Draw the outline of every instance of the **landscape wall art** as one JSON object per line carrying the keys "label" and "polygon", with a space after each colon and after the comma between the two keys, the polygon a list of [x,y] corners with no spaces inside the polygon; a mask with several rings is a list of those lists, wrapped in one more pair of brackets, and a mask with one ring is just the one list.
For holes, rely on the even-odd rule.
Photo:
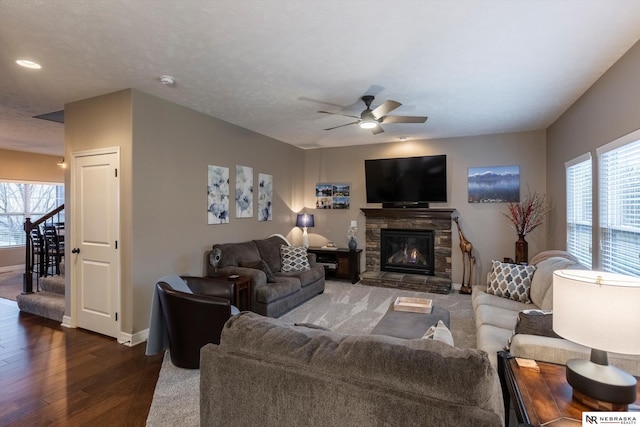
{"label": "landscape wall art", "polygon": [[499,203],[520,202],[520,173],[518,165],[506,166],[474,167],[468,168],[468,203]]}

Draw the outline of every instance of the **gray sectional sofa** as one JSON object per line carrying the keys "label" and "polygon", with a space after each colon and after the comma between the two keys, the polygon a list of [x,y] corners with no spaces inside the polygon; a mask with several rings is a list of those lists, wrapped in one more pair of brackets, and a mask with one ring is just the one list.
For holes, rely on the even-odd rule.
{"label": "gray sectional sofa", "polygon": [[497,373],[492,367],[486,354],[475,349],[460,349],[439,341],[422,339],[408,340],[379,335],[349,335],[303,326],[286,325],[279,320],[244,312],[227,321],[222,332],[220,345],[209,344],[201,349],[200,394],[200,409],[201,425],[248,426],[407,426],[502,426],[504,422],[504,406]]}
{"label": "gray sectional sofa", "polygon": [[[497,352],[505,349],[511,338],[509,352],[514,356],[565,365],[567,360],[575,358],[589,358],[590,349],[562,338],[529,334],[513,334],[520,311],[531,309],[553,310],[553,272],[562,269],[586,269],[572,256],[565,251],[552,250],[542,252],[533,257],[530,264],[536,267],[531,282],[530,294],[531,304],[524,303],[487,293],[487,285],[475,285],[472,290],[472,302],[474,310],[477,333],[477,348],[487,352],[494,367],[497,363]],[[636,356],[609,353],[609,362],[635,375],[640,375],[640,357]]]}
{"label": "gray sectional sofa", "polygon": [[[281,252],[280,245],[289,245],[287,241],[280,236],[272,236],[265,239],[236,243],[214,244],[213,248],[208,257],[207,275],[211,277],[228,276],[234,274],[251,277],[252,311],[270,317],[278,317],[300,304],[323,292],[325,287],[325,271],[323,266],[316,263],[315,254],[307,254],[310,269],[303,271],[282,272]],[[213,251],[219,249],[220,260],[214,268]],[[268,275],[272,280],[268,282]]]}

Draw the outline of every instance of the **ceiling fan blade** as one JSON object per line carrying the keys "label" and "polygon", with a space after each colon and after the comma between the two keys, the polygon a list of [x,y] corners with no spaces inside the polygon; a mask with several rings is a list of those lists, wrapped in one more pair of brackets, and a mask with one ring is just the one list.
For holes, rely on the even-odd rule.
{"label": "ceiling fan blade", "polygon": [[381,126],[377,126],[371,129],[372,133],[375,135],[381,133],[385,132],[384,131]]}
{"label": "ceiling fan blade", "polygon": [[357,119],[361,119],[360,118],[359,116],[347,115],[339,113],[335,113],[326,111],[318,111],[318,113],[320,113],[332,115],[336,115],[340,116],[349,117]]}
{"label": "ceiling fan blade", "polygon": [[332,130],[338,128],[355,124],[359,123],[357,122],[351,122],[353,123],[349,123],[333,127],[324,129],[325,130]]}
{"label": "ceiling fan blade", "polygon": [[382,118],[382,123],[423,123],[427,121],[428,117],[420,116],[386,116]]}
{"label": "ceiling fan blade", "polygon": [[372,109],[372,113],[376,119],[378,119],[384,116],[390,112],[402,105],[402,104],[396,101],[388,100],[373,110]]}

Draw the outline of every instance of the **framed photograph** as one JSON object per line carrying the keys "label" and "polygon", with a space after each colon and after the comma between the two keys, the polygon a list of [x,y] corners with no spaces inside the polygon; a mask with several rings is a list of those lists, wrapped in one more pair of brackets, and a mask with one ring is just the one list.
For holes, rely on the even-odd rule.
{"label": "framed photograph", "polygon": [[505,166],[475,167],[468,168],[468,203],[500,203],[519,202],[520,198],[520,173],[518,165]]}
{"label": "framed photograph", "polygon": [[259,173],[258,178],[258,221],[272,221],[272,212],[273,180],[272,175]]}
{"label": "framed photograph", "polygon": [[222,224],[229,223],[229,168],[217,166],[209,165],[208,170],[207,201],[208,224]]}
{"label": "framed photograph", "polygon": [[315,190],[316,194],[316,209],[350,209],[350,184],[346,183],[318,183]]}
{"label": "framed photograph", "polygon": [[236,165],[236,191],[235,195],[236,207],[236,218],[249,218],[253,217],[253,168],[245,166]]}

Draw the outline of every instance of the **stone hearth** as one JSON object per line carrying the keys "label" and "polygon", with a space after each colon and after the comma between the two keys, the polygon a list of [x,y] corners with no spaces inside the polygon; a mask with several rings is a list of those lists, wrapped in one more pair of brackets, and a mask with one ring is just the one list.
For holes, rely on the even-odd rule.
{"label": "stone hearth", "polygon": [[[451,218],[456,209],[402,208],[394,208],[372,209],[362,208],[362,212],[366,215],[366,240],[365,244],[366,256],[366,270],[361,276],[361,283],[367,285],[388,287],[446,294],[451,288],[452,264],[451,266],[452,246],[451,232],[452,228]],[[380,234],[382,228],[403,229],[414,229],[433,230],[435,234],[435,270],[433,276],[416,274],[409,274],[380,271]]]}

